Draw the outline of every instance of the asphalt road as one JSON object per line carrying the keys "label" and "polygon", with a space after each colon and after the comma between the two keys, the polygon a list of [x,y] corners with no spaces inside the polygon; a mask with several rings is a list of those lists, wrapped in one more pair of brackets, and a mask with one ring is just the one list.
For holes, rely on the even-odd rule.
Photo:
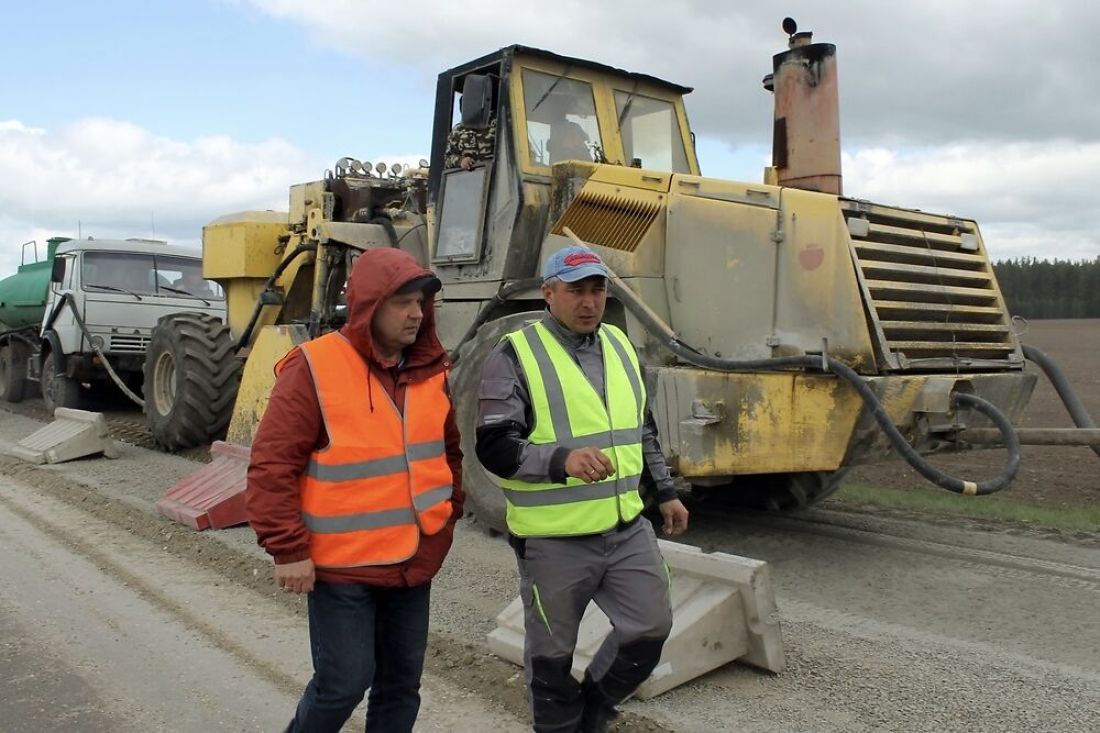
{"label": "asphalt road", "polygon": [[[280,731],[285,727],[311,670],[305,616],[287,607],[287,599],[265,585],[261,592],[231,581],[204,564],[202,558],[179,553],[171,544],[171,532],[154,541],[140,531],[96,518],[74,503],[58,500],[34,485],[0,473],[0,733],[60,730],[142,732]],[[418,733],[491,730],[501,733],[518,733],[529,728],[518,716],[429,672],[424,675]],[[364,730],[362,705],[344,730]],[[50,477],[49,468],[36,475]]]}
{"label": "asphalt road", "polygon": [[10,506],[0,502],[0,546],[4,555],[0,568],[0,639],[0,722],[0,728],[9,732],[67,730],[94,731],[275,731],[284,726],[297,698],[261,677],[144,594],[13,511]]}

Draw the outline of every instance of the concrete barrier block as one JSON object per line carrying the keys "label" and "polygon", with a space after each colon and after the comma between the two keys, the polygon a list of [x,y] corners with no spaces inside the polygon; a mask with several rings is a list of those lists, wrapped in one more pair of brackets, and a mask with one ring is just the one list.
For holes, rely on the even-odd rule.
{"label": "concrete barrier block", "polygon": [[35,464],[63,462],[98,454],[112,458],[118,456],[114,442],[110,439],[107,423],[102,413],[64,408],[56,408],[54,421],[26,437],[9,450],[9,454]]}
{"label": "concrete barrier block", "polygon": [[210,447],[211,462],[205,465],[167,489],[166,493],[155,504],[158,511],[166,517],[198,530],[219,529],[247,523],[244,498],[250,454],[250,447],[216,441]]}
{"label": "concrete barrier block", "polygon": [[[703,553],[696,547],[661,540],[659,544],[672,573],[673,627],[657,667],[635,694],[642,699],[653,697],[732,661],[738,660],[778,674],[785,666],[779,619],[766,562],[722,553]],[[522,602],[517,596],[497,617],[498,628],[488,635],[488,647],[492,653],[522,666],[524,633]],[[578,680],[610,630],[609,620],[593,603],[587,608],[580,627],[572,672]]]}

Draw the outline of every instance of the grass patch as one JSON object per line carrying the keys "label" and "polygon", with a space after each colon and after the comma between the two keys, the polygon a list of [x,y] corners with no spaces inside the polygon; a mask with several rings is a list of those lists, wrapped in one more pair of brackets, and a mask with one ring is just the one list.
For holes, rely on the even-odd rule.
{"label": "grass patch", "polygon": [[846,484],[834,495],[835,499],[849,503],[908,509],[1045,526],[1068,530],[1100,532],[1100,506],[1056,507],[1044,507],[994,496],[986,497],[970,497],[958,495],[941,489],[915,488],[908,490],[875,487],[859,484]]}

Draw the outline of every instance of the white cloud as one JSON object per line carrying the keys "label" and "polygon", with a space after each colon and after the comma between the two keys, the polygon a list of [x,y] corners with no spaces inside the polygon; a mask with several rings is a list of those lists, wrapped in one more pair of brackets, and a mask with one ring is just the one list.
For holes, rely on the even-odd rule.
{"label": "white cloud", "polygon": [[657,76],[696,87],[688,108],[697,131],[741,145],[747,137],[760,142],[770,132],[770,96],[761,89],[761,78],[771,70],[772,56],[787,48],[780,24],[784,14],[793,15],[801,29],[814,31],[814,41],[837,44],[845,137],[859,145],[898,139],[923,144],[970,136],[1011,140],[1055,136],[1100,140],[1100,96],[1090,92],[1100,85],[1100,10],[1087,0],[1056,0],[1038,9],[1032,0],[925,0],[919,3],[893,3],[871,0],[823,3],[819,0],[790,0],[779,7],[770,3],[720,3],[713,0],[681,0],[675,3],[653,0],[562,0],[552,5],[499,0],[408,0],[396,16],[393,6],[367,0],[247,0],[263,13],[303,27],[313,42],[351,55],[416,69],[425,78],[513,43],[525,44]]}
{"label": "white cloud", "polygon": [[282,139],[272,139],[248,145],[220,135],[184,141],[157,136],[129,122],[102,118],[83,119],[58,130],[33,129],[14,119],[0,122],[0,276],[10,273],[20,262],[19,243],[55,235],[112,237],[149,236],[155,228],[156,237],[183,244],[198,244],[203,224],[223,214],[248,209],[286,209],[289,184],[319,178],[324,166]]}
{"label": "white cloud", "polygon": [[959,143],[907,152],[872,147],[844,157],[845,193],[858,197],[940,213],[948,213],[977,219],[993,259],[1029,256],[1069,259],[1100,257],[1100,209],[1096,205],[1096,191],[1100,186],[1100,143],[1079,144],[1068,140],[1055,140],[1041,143]]}
{"label": "white cloud", "polygon": [[[684,0],[672,4],[655,0],[564,0],[552,6],[508,0],[409,0],[398,17],[380,3],[357,0],[244,0],[264,13],[302,27],[314,43],[347,52],[350,64],[376,62],[403,67],[423,82],[441,71],[517,42],[665,78],[696,87],[687,99],[688,113],[700,140],[724,143],[728,151],[770,150],[772,100],[759,83],[786,42],[779,23],[789,13],[819,41],[837,44],[846,193],[887,203],[977,218],[994,259],[1025,255],[1091,258],[1100,255],[1100,209],[1093,200],[1100,187],[1100,95],[1091,92],[1100,86],[1100,9],[1085,0],[1056,0],[1039,8],[1029,0],[926,0],[920,3],[886,3],[879,0],[850,0],[842,4],[793,0],[783,5]],[[729,176],[727,154],[725,165],[700,161],[707,174]]]}

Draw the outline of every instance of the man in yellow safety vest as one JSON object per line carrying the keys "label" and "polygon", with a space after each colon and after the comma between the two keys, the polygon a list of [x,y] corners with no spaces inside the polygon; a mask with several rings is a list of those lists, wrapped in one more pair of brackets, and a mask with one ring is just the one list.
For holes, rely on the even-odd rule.
{"label": "man in yellow safety vest", "polygon": [[[654,483],[665,534],[675,536],[687,529],[688,513],[676,494],[649,411],[644,376],[635,350],[622,329],[602,322],[607,298],[607,268],[594,250],[572,245],[552,255],[544,266],[542,292],[548,307],[542,320],[507,335],[488,357],[482,377],[476,449],[480,462],[497,477],[506,499],[510,542],[516,552],[525,612],[525,665],[535,730],[541,733],[605,732],[618,704],[629,696],[656,666],[671,628],[670,578],[650,523],[640,518],[644,507],[639,487],[644,478]],[[595,601],[614,627],[578,684],[570,674],[580,621],[588,602]]]}

